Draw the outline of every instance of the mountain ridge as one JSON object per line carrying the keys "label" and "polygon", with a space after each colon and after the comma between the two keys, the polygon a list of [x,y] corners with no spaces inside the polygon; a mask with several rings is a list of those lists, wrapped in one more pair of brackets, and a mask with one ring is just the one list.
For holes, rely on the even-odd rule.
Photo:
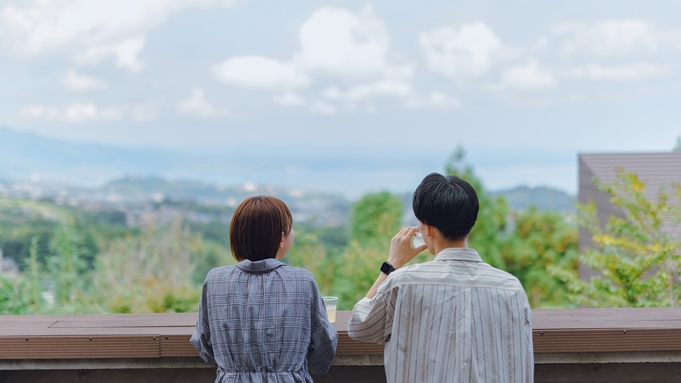
{"label": "mountain ridge", "polygon": [[[39,182],[91,188],[104,186],[113,181],[137,177],[143,179],[157,177],[164,180],[187,180],[217,185],[237,186],[254,183],[263,186],[342,194],[353,199],[368,193],[386,190],[398,194],[412,190],[426,173],[441,172],[448,154],[435,151],[358,147],[338,148],[312,147],[259,147],[235,146],[222,149],[191,150],[148,148],[128,148],[95,143],[70,142],[0,127],[0,180],[6,182]],[[534,196],[543,202],[548,198]],[[528,202],[518,202],[520,208]]]}
{"label": "mountain ridge", "polygon": [[572,213],[576,212],[576,201],[575,197],[560,190],[545,186],[540,186],[532,187],[525,185],[521,185],[515,187],[496,191],[489,193],[495,197],[503,197],[511,210],[518,211],[523,211],[533,207],[542,210],[553,211],[563,213]]}

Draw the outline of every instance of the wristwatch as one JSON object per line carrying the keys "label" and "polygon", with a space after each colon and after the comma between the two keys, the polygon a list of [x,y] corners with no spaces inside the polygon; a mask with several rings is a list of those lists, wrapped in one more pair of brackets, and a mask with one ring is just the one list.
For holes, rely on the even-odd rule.
{"label": "wristwatch", "polygon": [[387,275],[396,270],[389,262],[385,261],[384,261],[379,270]]}

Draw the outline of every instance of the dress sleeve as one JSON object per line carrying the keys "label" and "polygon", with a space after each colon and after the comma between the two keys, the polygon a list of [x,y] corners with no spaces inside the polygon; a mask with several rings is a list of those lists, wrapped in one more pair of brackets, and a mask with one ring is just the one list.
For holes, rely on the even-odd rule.
{"label": "dress sleeve", "polygon": [[321,294],[316,284],[313,281],[314,289],[312,298],[311,317],[311,326],[312,332],[307,358],[309,369],[311,372],[319,375],[327,373],[335,356],[338,338],[337,331],[329,321],[327,317],[326,311]]}
{"label": "dress sleeve", "polygon": [[533,319],[532,312],[526,297],[525,298],[524,306],[525,318],[523,344],[526,356],[525,357],[526,364],[525,369],[525,382],[530,383],[534,383],[534,354],[533,345],[532,322]]}
{"label": "dress sleeve", "polygon": [[203,286],[201,298],[198,308],[199,315],[196,324],[195,330],[190,340],[192,344],[198,352],[200,356],[206,363],[217,364],[214,358],[214,354],[212,345],[207,307],[207,296],[208,282],[206,281]]}

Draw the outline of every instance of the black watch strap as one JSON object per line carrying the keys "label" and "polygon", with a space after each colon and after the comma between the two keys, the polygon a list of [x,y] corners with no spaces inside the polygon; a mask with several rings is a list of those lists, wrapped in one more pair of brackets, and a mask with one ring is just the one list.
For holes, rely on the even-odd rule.
{"label": "black watch strap", "polygon": [[385,261],[384,261],[379,270],[387,275],[396,270],[389,262]]}

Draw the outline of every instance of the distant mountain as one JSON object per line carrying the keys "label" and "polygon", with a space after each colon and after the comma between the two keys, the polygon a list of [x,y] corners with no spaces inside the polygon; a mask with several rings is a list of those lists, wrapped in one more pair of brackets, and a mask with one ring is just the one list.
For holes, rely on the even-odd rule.
{"label": "distant mountain", "polygon": [[[410,206],[410,194],[426,173],[440,172],[449,153],[414,148],[364,147],[358,145],[354,147],[261,145],[226,145],[218,149],[189,150],[106,146],[101,144],[68,142],[0,127],[0,182],[26,182],[92,188],[105,186],[119,191],[143,193],[150,189],[161,190],[157,193],[180,198],[184,195],[202,196],[208,199],[220,196],[225,189],[252,186],[340,194],[350,198],[358,198],[367,193],[386,190],[400,194],[406,191],[405,206]],[[514,209],[525,209],[532,205],[542,209],[561,211],[572,211],[574,198],[555,189],[519,187],[514,189],[499,191]],[[535,156],[521,161],[539,161],[539,157]]]}
{"label": "distant mountain", "polygon": [[217,149],[196,149],[192,150],[120,147],[89,143],[68,142],[39,136],[31,133],[18,132],[0,127],[0,180],[41,182],[86,187],[97,187],[113,180],[129,177],[138,178],[156,177],[168,180],[194,180],[212,184],[235,186],[251,183],[287,188],[323,191],[357,197],[369,191],[386,190],[400,191],[411,188],[423,175],[440,169],[446,156],[430,152],[424,149],[397,150],[393,148],[355,147],[318,147],[314,145],[291,146],[287,145],[225,145]]}
{"label": "distant mountain", "polygon": [[547,187],[537,187],[519,186],[514,188],[502,190],[491,193],[494,196],[499,196],[504,198],[508,204],[511,210],[522,211],[534,206],[538,209],[563,213],[575,212],[575,197],[562,191]]}

